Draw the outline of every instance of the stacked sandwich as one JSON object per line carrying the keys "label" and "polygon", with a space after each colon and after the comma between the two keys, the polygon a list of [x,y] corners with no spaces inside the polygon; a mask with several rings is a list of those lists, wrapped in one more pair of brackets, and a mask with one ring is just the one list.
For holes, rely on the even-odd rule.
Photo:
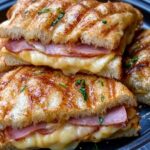
{"label": "stacked sandwich", "polygon": [[[134,95],[121,83],[116,80],[121,80],[122,74],[122,56],[127,45],[130,44],[136,31],[139,27],[142,21],[142,14],[136,9],[128,4],[120,2],[113,2],[101,3],[95,0],[47,0],[20,0],[8,11],[7,16],[8,20],[0,24],[1,49],[0,60],[1,58],[1,71],[7,70],[7,72],[1,74],[0,83],[0,140],[0,145],[2,149],[14,147],[18,149],[41,148],[49,148],[53,150],[73,149],[81,142],[91,141],[98,142],[104,139],[122,137],[137,136],[139,129],[139,118],[136,111],[137,104]],[[8,71],[12,66],[14,69]]]}

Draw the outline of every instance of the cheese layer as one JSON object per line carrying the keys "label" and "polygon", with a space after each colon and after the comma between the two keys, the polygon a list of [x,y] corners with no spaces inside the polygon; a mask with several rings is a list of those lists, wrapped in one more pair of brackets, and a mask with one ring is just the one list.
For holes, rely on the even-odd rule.
{"label": "cheese layer", "polygon": [[129,116],[128,120],[129,119],[128,123],[126,127],[118,126],[103,126],[99,128],[100,129],[95,131],[92,127],[78,126],[76,126],[68,124],[65,125],[61,128],[51,134],[44,135],[38,134],[40,133],[35,133],[23,139],[16,141],[12,141],[12,145],[19,149],[25,149],[34,147],[41,148],[49,148],[53,150],[64,150],[76,147],[77,146],[79,142],[89,141],[98,142],[104,139],[110,138],[111,137],[112,138],[114,134],[127,131],[131,129],[134,129],[136,133],[139,129],[138,122],[139,120],[137,115],[135,109],[132,108],[127,110]]}
{"label": "cheese layer", "polygon": [[64,74],[74,74],[78,72],[84,72],[92,74],[94,74],[110,78],[114,78],[119,79],[121,78],[121,72],[122,60],[120,56],[116,56],[113,52],[109,54],[106,55],[89,58],[75,57],[63,57],[65,56],[58,57],[54,56],[46,55],[40,52],[36,51],[25,51],[25,50],[19,53],[14,53],[9,51],[4,48],[2,50],[3,53],[10,55],[10,54],[16,58],[20,59],[30,64],[37,66],[48,66],[55,69],[59,69],[63,71]]}

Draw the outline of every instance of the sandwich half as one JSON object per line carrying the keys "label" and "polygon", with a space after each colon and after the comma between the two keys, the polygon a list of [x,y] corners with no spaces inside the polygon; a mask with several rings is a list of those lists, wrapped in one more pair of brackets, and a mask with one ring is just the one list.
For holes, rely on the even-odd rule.
{"label": "sandwich half", "polygon": [[41,0],[36,1],[30,0],[18,0],[16,4],[9,10],[7,15],[8,19],[0,25],[0,37],[9,39],[3,50],[6,54],[10,54],[24,61],[36,66],[48,66],[55,69],[60,69],[66,74],[73,74],[80,72],[88,73],[110,78],[120,79],[122,74],[122,54],[127,44],[130,43],[135,32],[141,24],[143,17],[141,13],[135,8],[128,4],[120,2],[113,2],[102,3],[95,0],[47,0],[49,1]]}
{"label": "sandwich half", "polygon": [[125,60],[126,68],[126,73],[125,84],[134,92],[137,97],[138,101],[146,104],[150,105],[150,30],[144,30],[136,37],[133,43],[129,49],[127,50],[128,54],[128,58]]}
{"label": "sandwich half", "polygon": [[136,102],[135,98],[129,90],[122,84],[112,79],[106,79],[94,76],[80,74],[69,76],[71,77],[66,76],[59,71],[50,70],[49,68],[27,67],[20,67],[3,74],[0,79],[0,148],[4,150],[5,149],[14,148],[18,149],[41,148],[49,148],[53,150],[59,150],[74,149],[79,143],[88,141],[93,142],[98,142],[105,139],[112,138],[123,137],[138,136],[139,127],[139,118],[136,111]]}

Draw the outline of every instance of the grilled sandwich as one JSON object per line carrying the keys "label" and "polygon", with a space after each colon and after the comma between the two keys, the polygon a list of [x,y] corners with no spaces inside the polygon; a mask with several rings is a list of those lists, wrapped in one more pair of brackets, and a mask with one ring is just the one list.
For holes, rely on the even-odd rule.
{"label": "grilled sandwich", "polygon": [[125,83],[133,92],[136,95],[139,102],[145,103],[149,105],[150,105],[150,30],[145,30],[136,37],[133,43],[129,49],[128,50],[128,57],[126,61],[126,76]]}
{"label": "grilled sandwich", "polygon": [[74,149],[79,143],[88,141],[93,142],[98,142],[104,139],[130,136],[134,136],[138,135],[139,127],[139,118],[136,112],[136,102],[135,98],[129,90],[122,84],[112,79],[107,79],[95,76],[80,74],[70,76],[66,76],[59,71],[55,71],[48,68],[28,67],[20,67],[3,74],[0,79],[0,143],[1,149],[14,148],[20,149],[39,148],[50,148],[53,150]]}
{"label": "grilled sandwich", "polygon": [[0,26],[0,37],[9,39],[3,50],[6,54],[10,54],[24,61],[37,66],[48,66],[55,69],[60,69],[66,74],[73,74],[80,72],[88,73],[110,78],[120,79],[122,74],[122,54],[127,44],[130,43],[135,32],[141,24],[143,17],[141,13],[135,8],[128,4],[120,2],[110,2],[104,3],[93,0],[38,0],[35,1],[31,0],[19,0],[7,13],[8,20],[3,22]]}

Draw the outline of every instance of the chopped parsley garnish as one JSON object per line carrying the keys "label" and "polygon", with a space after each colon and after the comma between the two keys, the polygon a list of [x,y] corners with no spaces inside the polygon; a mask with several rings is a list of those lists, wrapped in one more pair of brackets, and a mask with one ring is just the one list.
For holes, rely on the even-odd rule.
{"label": "chopped parsley garnish", "polygon": [[83,96],[85,101],[87,101],[88,98],[87,93],[85,87],[81,87],[79,90],[80,92]]}
{"label": "chopped parsley garnish", "polygon": [[85,101],[87,101],[88,97],[86,90],[86,87],[85,80],[77,80],[75,84],[76,86],[80,86],[79,91],[82,95]]}
{"label": "chopped parsley garnish", "polygon": [[54,26],[64,17],[65,13],[66,12],[64,12],[59,9],[58,10],[59,14],[57,18],[51,23],[51,26]]}
{"label": "chopped parsley garnish", "polygon": [[138,61],[138,57],[136,56],[132,57],[134,58],[129,59],[125,65],[126,68],[130,68]]}
{"label": "chopped parsley garnish", "polygon": [[27,87],[27,85],[25,85],[20,89],[20,93],[24,92]]}
{"label": "chopped parsley garnish", "polygon": [[67,85],[63,83],[59,83],[60,86],[64,88],[67,88]]}
{"label": "chopped parsley garnish", "polygon": [[102,20],[103,25],[104,24],[107,24],[107,20]]}
{"label": "chopped parsley garnish", "polygon": [[38,11],[38,14],[41,15],[41,14],[50,12],[52,11],[48,8],[43,8],[42,10]]}
{"label": "chopped parsley garnish", "polygon": [[102,93],[101,98],[102,103],[103,102],[105,98],[105,97]]}
{"label": "chopped parsley garnish", "polygon": [[100,125],[103,123],[104,119],[103,117],[99,117],[99,121]]}

